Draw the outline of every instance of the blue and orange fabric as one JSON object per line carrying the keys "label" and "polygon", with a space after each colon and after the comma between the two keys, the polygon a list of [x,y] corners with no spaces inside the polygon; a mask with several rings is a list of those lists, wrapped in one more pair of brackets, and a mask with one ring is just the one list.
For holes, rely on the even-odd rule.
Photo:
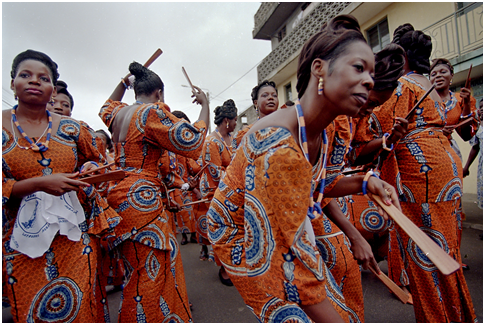
{"label": "blue and orange fabric", "polygon": [[[381,178],[397,188],[403,213],[444,249],[452,257],[461,265],[461,256],[458,238],[457,212],[459,199],[462,194],[462,167],[459,159],[441,130],[447,121],[444,103],[434,101],[428,96],[416,110],[409,121],[408,132],[398,143],[382,165]],[[416,318],[417,322],[474,322],[476,318],[462,269],[448,276],[443,275],[400,227],[391,221],[389,229],[389,271],[392,278],[398,278],[401,274],[403,265],[409,279],[409,285],[413,299]],[[398,86],[389,100],[383,105],[374,110],[375,121],[371,122],[374,127],[376,135],[380,137],[385,133],[390,133],[396,116],[404,117],[415,104],[425,93],[426,89],[411,76],[400,77]]]}
{"label": "blue and orange fabric", "polygon": [[[109,322],[109,315],[105,288],[100,279],[101,244],[108,246],[108,239],[114,236],[113,228],[120,222],[120,217],[99,194],[92,186],[78,192],[78,198],[85,212],[86,220],[80,226],[83,233],[79,242],[71,241],[66,236],[56,235],[49,249],[43,256],[33,259],[10,248],[9,242],[15,222],[20,201],[11,199],[12,186],[18,181],[58,173],[75,173],[82,164],[88,161],[95,161],[101,165],[105,163],[103,157],[96,147],[95,132],[72,118],[62,116],[57,132],[53,132],[47,152],[36,152],[19,148],[11,132],[2,128],[2,183],[3,239],[2,252],[3,260],[2,267],[5,280],[3,291],[7,294],[13,316],[14,322],[84,322],[88,323]],[[19,137],[18,144],[24,147],[28,146],[27,140]]]}
{"label": "blue and orange fabric", "polygon": [[199,183],[199,187],[202,199],[210,201],[206,203],[204,202],[199,205],[197,213],[196,228],[199,239],[199,243],[209,245],[207,230],[207,212],[210,206],[210,203],[218,186],[220,180],[231,161],[234,150],[232,145],[228,147],[220,137],[214,132],[206,137],[203,150],[198,160],[198,164],[204,168],[201,173]]}
{"label": "blue and orange fabric", "polygon": [[[162,181],[166,175],[161,175],[159,163],[163,151],[168,151],[194,158],[199,157],[205,137],[206,125],[202,120],[192,125],[172,115],[164,103],[159,102],[151,104],[143,104],[136,108],[128,129],[125,141],[114,144],[116,166],[125,171],[127,177],[113,184],[108,195],[108,202],[124,219],[118,226],[116,244],[121,246],[120,250],[125,264],[126,283],[123,290],[123,299],[118,320],[125,322],[160,322],[174,320],[189,322],[191,318],[179,249],[171,220],[165,210],[162,188]],[[108,100],[98,113],[108,128],[119,111],[128,104]]]}
{"label": "blue and orange fabric", "polygon": [[218,187],[211,204],[208,216],[209,237],[215,252],[247,305],[261,322],[289,322],[293,321],[308,322],[312,321],[299,306],[316,304],[328,297],[343,319],[349,319],[345,302],[340,289],[327,268],[317,247],[311,241],[305,227],[312,189],[316,187],[313,178],[312,167],[289,131],[284,128],[269,127],[255,132],[244,138]]}

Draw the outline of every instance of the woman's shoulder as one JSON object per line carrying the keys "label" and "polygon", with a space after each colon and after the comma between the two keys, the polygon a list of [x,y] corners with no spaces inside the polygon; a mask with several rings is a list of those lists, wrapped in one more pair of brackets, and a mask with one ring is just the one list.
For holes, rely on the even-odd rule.
{"label": "woman's shoulder", "polygon": [[246,136],[241,144],[246,153],[252,156],[259,156],[271,151],[272,152],[281,148],[291,148],[297,151],[298,146],[289,130],[283,127],[267,127],[258,130]]}

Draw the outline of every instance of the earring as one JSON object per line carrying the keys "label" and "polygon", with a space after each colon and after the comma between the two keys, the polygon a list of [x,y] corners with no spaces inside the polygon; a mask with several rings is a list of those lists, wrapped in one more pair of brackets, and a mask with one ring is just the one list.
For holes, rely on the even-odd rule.
{"label": "earring", "polygon": [[319,78],[318,89],[318,95],[322,95],[323,93],[323,78],[321,77]]}
{"label": "earring", "polygon": [[226,128],[229,128],[229,123],[227,121],[226,126]]}
{"label": "earring", "polygon": [[14,98],[17,102],[18,98],[15,92],[14,93]]}
{"label": "earring", "polygon": [[53,95],[51,98],[50,104],[53,105],[54,105],[55,102],[54,97]]}

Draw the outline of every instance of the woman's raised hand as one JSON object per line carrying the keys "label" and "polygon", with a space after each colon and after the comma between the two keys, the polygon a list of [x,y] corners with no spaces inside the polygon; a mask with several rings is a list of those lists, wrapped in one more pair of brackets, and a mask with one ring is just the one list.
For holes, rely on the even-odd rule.
{"label": "woman's raised hand", "polygon": [[202,105],[207,104],[208,106],[208,100],[206,95],[202,90],[202,89],[196,86],[194,86],[194,87],[196,91],[192,91],[193,93],[192,97],[194,98],[193,103],[196,103]]}

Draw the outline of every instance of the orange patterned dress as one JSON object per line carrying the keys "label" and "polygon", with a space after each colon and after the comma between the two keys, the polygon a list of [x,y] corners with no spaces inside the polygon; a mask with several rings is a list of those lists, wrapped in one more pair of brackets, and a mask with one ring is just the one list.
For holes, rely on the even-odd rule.
{"label": "orange patterned dress", "polygon": [[[182,210],[176,213],[177,219],[177,223],[179,232],[184,233],[192,233],[196,232],[196,224],[195,217],[192,205],[189,205],[182,208]],[[178,176],[179,176],[183,183],[188,183],[189,172],[188,165],[188,159],[181,155],[177,155],[176,158],[177,163],[177,167],[176,171]],[[179,189],[176,193],[176,199],[180,206],[182,205],[190,203],[193,201],[192,196],[192,192],[188,190],[183,190]]]}
{"label": "orange patterned dress", "polygon": [[261,322],[312,322],[300,306],[317,304],[328,297],[343,319],[348,319],[345,302],[340,289],[328,269],[316,245],[311,242],[305,226],[313,183],[312,167],[289,131],[284,128],[269,127],[255,132],[244,138],[214,196],[208,215],[208,234],[216,254],[247,305]]}
{"label": "orange patterned dress", "polygon": [[[44,152],[36,152],[19,148],[10,132],[3,127],[2,132],[2,198],[3,224],[2,267],[5,280],[3,290],[7,295],[15,322],[77,322],[94,323],[110,321],[105,288],[101,283],[98,267],[101,260],[101,244],[106,245],[106,238],[113,235],[112,229],[120,222],[120,218],[92,186],[78,192],[78,197],[86,215],[86,221],[79,225],[83,233],[80,241],[71,241],[66,236],[56,235],[48,250],[43,256],[33,259],[10,248],[10,240],[21,200],[10,199],[12,188],[16,181],[58,173],[74,173],[83,164],[88,161],[94,161],[102,165],[105,161],[96,146],[96,137],[94,131],[72,118],[62,117],[57,132],[52,134],[48,150]],[[25,147],[30,146],[24,138],[19,138],[18,145]]]}
{"label": "orange patterned dress", "polygon": [[[443,134],[442,129],[446,122],[445,106],[427,97],[409,120],[408,134],[401,139],[384,162],[381,173],[381,178],[395,186],[398,192],[403,213],[444,249],[452,257],[461,264],[457,219],[458,200],[462,194],[462,166],[458,157]],[[417,322],[472,322],[477,320],[462,269],[448,276],[443,275],[401,228],[391,221],[389,232],[389,271],[394,279],[400,276],[403,264],[409,280],[410,290],[413,297],[415,314]],[[374,110],[375,118],[373,124],[378,135],[382,136],[385,132],[390,133],[396,116],[404,117],[426,91],[419,83],[409,76],[399,78],[399,83],[391,98],[382,106]]]}
{"label": "orange patterned dress", "polygon": [[[152,104],[143,104],[136,108],[130,123],[125,141],[115,144],[115,165],[125,171],[127,177],[112,186],[108,195],[108,202],[124,219],[118,226],[116,243],[121,245],[120,251],[125,264],[126,283],[123,289],[123,298],[118,320],[120,322],[165,322],[169,321],[188,322],[192,320],[188,303],[181,257],[170,217],[166,213],[161,190],[163,176],[160,172],[159,160],[165,150],[194,158],[198,157],[203,144],[206,127],[204,121],[199,121],[192,125],[172,115],[165,104],[159,102]],[[108,100],[101,109],[100,116],[108,128],[120,109],[128,105]]]}
{"label": "orange patterned dress", "polygon": [[[203,167],[207,165],[201,173],[199,183],[199,187],[202,199],[207,200],[212,200],[220,180],[231,161],[234,151],[232,146],[228,147],[225,143],[219,136],[210,133],[205,140],[204,147],[198,161],[199,165]],[[207,232],[207,212],[210,206],[210,201],[209,202],[200,204],[196,224],[197,233],[199,237],[199,242],[208,245],[210,244]]]}

